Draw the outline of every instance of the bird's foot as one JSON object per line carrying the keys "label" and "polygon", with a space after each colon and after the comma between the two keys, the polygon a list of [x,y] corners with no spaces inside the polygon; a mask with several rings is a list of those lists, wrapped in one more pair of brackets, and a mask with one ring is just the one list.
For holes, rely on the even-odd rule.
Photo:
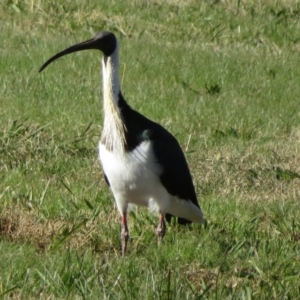
{"label": "bird's foot", "polygon": [[122,228],[121,236],[122,248],[122,255],[124,258],[127,248],[127,243],[129,239],[129,235],[128,230],[124,230],[124,228]]}
{"label": "bird's foot", "polygon": [[164,215],[161,214],[159,218],[159,223],[157,227],[156,231],[158,238],[158,246],[160,246],[163,238],[165,236],[166,228],[165,222],[164,219]]}
{"label": "bird's foot", "polygon": [[122,253],[122,257],[124,257],[127,249],[127,243],[129,239],[129,233],[127,225],[127,219],[125,214],[122,218],[122,222],[121,237],[121,241],[122,247],[121,251]]}

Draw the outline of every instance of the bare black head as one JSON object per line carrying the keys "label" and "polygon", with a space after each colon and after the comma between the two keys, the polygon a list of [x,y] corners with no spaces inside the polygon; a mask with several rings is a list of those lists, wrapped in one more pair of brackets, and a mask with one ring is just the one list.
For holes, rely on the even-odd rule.
{"label": "bare black head", "polygon": [[91,39],[78,44],[72,46],[58,53],[52,57],[43,64],[39,70],[39,72],[43,71],[47,66],[55,60],[63,56],[74,52],[93,49],[102,51],[104,55],[108,57],[109,56],[113,54],[117,46],[117,40],[115,36],[112,32],[105,31],[97,33],[92,39]]}

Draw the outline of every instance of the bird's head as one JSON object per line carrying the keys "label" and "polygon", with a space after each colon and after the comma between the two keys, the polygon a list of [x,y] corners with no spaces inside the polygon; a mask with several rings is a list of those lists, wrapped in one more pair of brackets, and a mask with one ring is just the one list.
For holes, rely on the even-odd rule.
{"label": "bird's head", "polygon": [[53,56],[43,64],[39,70],[39,72],[43,71],[48,65],[57,59],[63,56],[74,52],[93,49],[102,51],[105,57],[106,56],[107,57],[113,54],[117,47],[117,40],[115,36],[112,32],[104,31],[96,34],[93,38],[88,40],[72,46],[58,53]]}

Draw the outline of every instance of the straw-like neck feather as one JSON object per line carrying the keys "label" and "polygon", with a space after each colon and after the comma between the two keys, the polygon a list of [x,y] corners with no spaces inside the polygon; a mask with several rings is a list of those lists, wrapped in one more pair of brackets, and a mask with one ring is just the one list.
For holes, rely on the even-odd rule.
{"label": "straw-like neck feather", "polygon": [[118,106],[120,90],[119,78],[118,69],[119,65],[118,50],[118,45],[114,52],[109,56],[105,56],[102,60],[103,86],[103,97],[104,119],[104,125],[103,129],[101,142],[105,145],[108,150],[118,153],[124,152],[126,143],[125,134],[126,129],[124,124],[119,106]]}

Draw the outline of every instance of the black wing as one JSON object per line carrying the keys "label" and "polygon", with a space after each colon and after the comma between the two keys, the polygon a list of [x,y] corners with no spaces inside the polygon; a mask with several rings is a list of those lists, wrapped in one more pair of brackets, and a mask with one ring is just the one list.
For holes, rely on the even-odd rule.
{"label": "black wing", "polygon": [[[153,149],[158,162],[163,168],[163,172],[160,177],[161,182],[166,189],[171,195],[179,197],[180,199],[192,201],[198,208],[199,206],[195,190],[192,179],[185,157],[181,148],[179,144],[175,138],[167,131],[162,127],[159,131],[158,128],[156,132],[153,136]],[[184,224],[191,223],[191,221],[182,218],[178,218],[178,224]],[[170,214],[166,214],[166,219],[169,223],[171,219]]]}
{"label": "black wing", "polygon": [[[163,169],[163,172],[160,177],[161,182],[169,193],[182,199],[192,201],[198,208],[199,206],[195,190],[192,179],[185,157],[181,148],[175,137],[160,125],[148,119],[139,113],[131,109],[120,93],[119,96],[119,105],[126,128],[126,143],[125,147],[127,151],[133,151],[142,141],[149,140],[153,142],[153,149],[158,163],[162,165]],[[191,223],[191,221],[182,218],[178,218],[179,224],[184,224]],[[167,213],[166,218],[169,223],[171,219],[171,215]]]}

